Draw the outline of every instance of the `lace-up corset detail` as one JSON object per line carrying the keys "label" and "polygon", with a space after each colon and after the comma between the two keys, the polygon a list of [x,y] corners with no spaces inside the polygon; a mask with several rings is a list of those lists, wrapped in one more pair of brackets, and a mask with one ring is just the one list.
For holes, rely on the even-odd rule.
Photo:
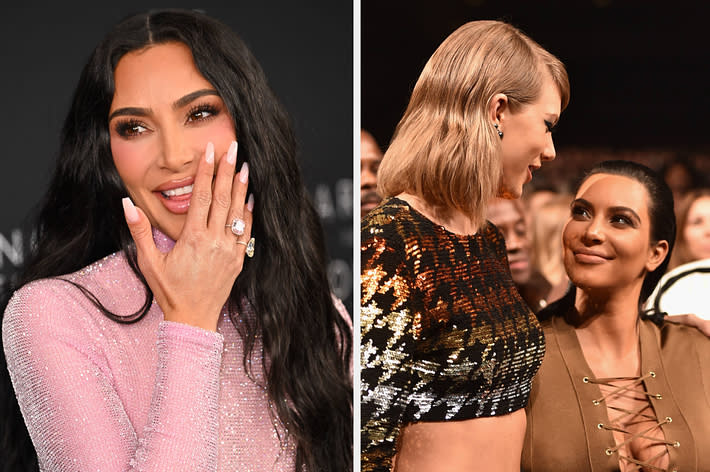
{"label": "lace-up corset detail", "polygon": [[542,321],[547,347],[541,368],[534,380],[529,404],[526,408],[527,424],[521,463],[521,472],[575,471],[600,472],[654,471],[685,472],[710,471],[710,379],[707,361],[710,357],[710,340],[697,329],[668,322],[660,326],[643,319],[639,327],[640,375],[632,377],[600,378],[612,374],[594,373],[584,356],[575,329],[560,315]]}
{"label": "lace-up corset detail", "polygon": [[668,447],[680,448],[680,442],[667,439],[662,427],[672,422],[672,417],[658,418],[649,399],[663,401],[662,394],[647,391],[644,380],[656,377],[655,372],[649,371],[643,375],[636,377],[583,378],[583,384],[598,385],[601,395],[591,401],[595,408],[607,407],[608,422],[601,422],[596,425],[598,429],[611,431],[616,444],[610,444],[603,452],[609,456],[617,455],[621,472],[640,471],[646,472],[657,471],[667,471],[669,460]]}

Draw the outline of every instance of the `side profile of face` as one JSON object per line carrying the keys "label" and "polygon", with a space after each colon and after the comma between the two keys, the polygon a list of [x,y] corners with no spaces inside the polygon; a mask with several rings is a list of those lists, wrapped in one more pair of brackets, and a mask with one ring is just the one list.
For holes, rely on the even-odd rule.
{"label": "side profile of face", "polygon": [[552,130],[559,120],[561,111],[561,96],[559,90],[551,77],[546,73],[542,86],[540,95],[535,102],[524,105],[513,113],[505,104],[497,115],[499,119],[499,130],[504,133],[501,143],[502,147],[502,178],[499,195],[506,198],[519,198],[522,194],[523,185],[531,181],[533,172],[541,167],[543,162],[553,160],[556,155],[552,135]]}
{"label": "side profile of face", "polygon": [[585,180],[580,187],[571,206],[571,215],[563,231],[564,264],[570,279],[576,286],[586,291],[604,292],[640,290],[646,273],[652,271],[661,264],[668,250],[667,241],[650,242],[651,229],[648,203],[649,195],[644,185],[634,179],[624,176],[605,174],[594,174]]}
{"label": "side profile of face", "polygon": [[493,223],[501,232],[505,239],[507,254],[512,277],[516,285],[525,285],[530,279],[531,274],[530,251],[530,242],[528,237],[525,216],[518,201],[498,198],[490,202],[487,209],[487,219]]}
{"label": "side profile of face", "polygon": [[190,49],[182,43],[170,42],[127,53],[119,61],[114,71],[115,89],[109,115],[110,142],[113,159],[119,174],[134,203],[144,211],[152,224],[173,239],[177,239],[182,231],[192,195],[192,189],[199,159],[203,157],[208,141],[214,144],[216,161],[226,153],[232,141],[236,140],[235,125],[222,99],[214,87],[201,75],[194,62]]}
{"label": "side profile of face", "polygon": [[361,170],[360,177],[361,192],[360,196],[361,208],[361,216],[363,216],[377,206],[383,198],[377,193],[377,174],[383,154],[372,135],[365,130],[361,130],[360,153],[360,166]]}
{"label": "side profile of face", "polygon": [[710,258],[710,196],[702,196],[694,201],[689,209],[685,226],[683,229],[683,236],[686,247],[687,254],[692,261]]}

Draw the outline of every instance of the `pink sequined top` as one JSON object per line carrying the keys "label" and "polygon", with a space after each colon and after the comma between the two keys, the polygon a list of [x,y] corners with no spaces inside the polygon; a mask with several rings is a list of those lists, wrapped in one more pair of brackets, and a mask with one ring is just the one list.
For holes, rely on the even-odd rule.
{"label": "pink sequined top", "polygon": [[[224,311],[215,332],[164,320],[162,311],[155,301],[146,316],[135,324],[120,324],[105,317],[78,288],[61,279],[44,279],[30,283],[16,292],[7,308],[1,331],[11,379],[42,470],[57,472],[72,471],[294,471],[295,441],[287,435],[268,399],[259,354],[250,358],[251,375],[243,369],[243,346],[239,334]],[[115,253],[65,278],[88,288],[111,312],[124,315],[135,312],[144,302],[144,288],[129,267],[124,253]],[[153,231],[158,248],[165,252],[175,244],[160,232]],[[337,301],[339,311],[346,313],[341,303]],[[261,353],[259,344],[253,352]]]}

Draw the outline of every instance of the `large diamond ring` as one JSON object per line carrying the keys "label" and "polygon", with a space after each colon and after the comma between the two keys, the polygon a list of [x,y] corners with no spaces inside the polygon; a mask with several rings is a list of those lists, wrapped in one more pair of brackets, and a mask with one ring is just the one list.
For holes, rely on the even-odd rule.
{"label": "large diamond ring", "polygon": [[225,227],[229,227],[234,235],[239,236],[243,235],[244,234],[245,226],[245,221],[240,218],[234,218],[231,223],[232,224],[225,225]]}
{"label": "large diamond ring", "polygon": [[247,242],[249,243],[242,241],[237,241],[237,244],[241,244],[246,246],[246,255],[250,258],[254,257],[255,243],[255,238],[253,237]]}

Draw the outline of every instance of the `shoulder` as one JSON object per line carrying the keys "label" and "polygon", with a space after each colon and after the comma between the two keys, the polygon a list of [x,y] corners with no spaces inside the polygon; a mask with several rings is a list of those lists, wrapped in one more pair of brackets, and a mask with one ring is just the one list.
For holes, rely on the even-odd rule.
{"label": "shoulder", "polygon": [[692,344],[704,352],[710,353],[710,339],[698,329],[696,327],[687,325],[674,321],[666,319],[660,327],[649,320],[641,321],[647,326],[656,333],[663,352],[673,352],[677,351],[681,355],[686,352],[689,344]]}
{"label": "shoulder", "polygon": [[400,266],[408,257],[407,247],[422,240],[421,227],[416,221],[410,207],[404,202],[395,198],[391,198],[385,201],[379,206],[366,215],[361,222],[361,263],[363,271],[375,266],[385,265],[389,267]]}
{"label": "shoulder", "polygon": [[394,198],[389,198],[365,216],[361,221],[361,236],[363,240],[373,238],[391,241],[396,239],[400,239],[405,235],[411,233],[416,227],[411,209],[406,203],[401,200]]}
{"label": "shoulder", "polygon": [[[56,277],[35,280],[21,287],[12,294],[3,317],[3,331],[11,329],[40,329],[44,326],[51,330],[59,324],[66,324],[96,313],[101,314],[92,300],[92,296],[109,310],[118,314],[127,313],[134,305],[141,306],[144,296],[136,297],[137,290],[142,290],[142,285],[130,268],[122,253],[114,253],[76,272]],[[130,303],[136,299],[140,297],[140,303]]]}
{"label": "shoulder", "polygon": [[501,232],[494,224],[487,220],[481,230],[481,236],[494,250],[499,258],[507,258],[507,252],[504,238]]}

